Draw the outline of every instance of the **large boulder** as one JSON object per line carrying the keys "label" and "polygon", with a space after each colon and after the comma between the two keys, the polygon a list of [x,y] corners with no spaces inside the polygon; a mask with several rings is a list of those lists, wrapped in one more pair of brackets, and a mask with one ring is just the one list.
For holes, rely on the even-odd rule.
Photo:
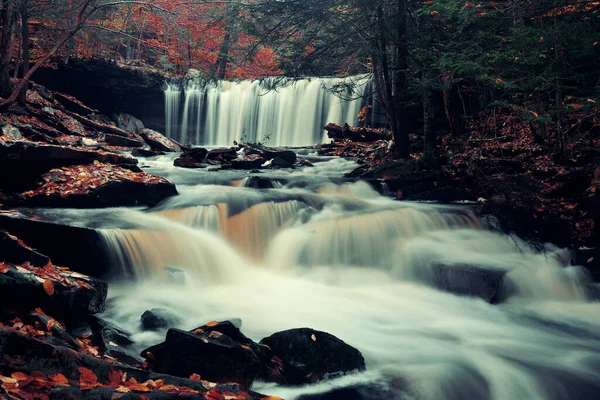
{"label": "large boulder", "polygon": [[0,174],[0,188],[17,191],[25,189],[44,173],[54,168],[76,165],[88,164],[94,161],[101,161],[128,167],[134,167],[138,161],[129,156],[107,152],[89,150],[85,148],[79,148],[39,143],[23,140],[5,140],[0,136],[0,170],[12,172],[8,174]]}
{"label": "large boulder", "polygon": [[182,151],[183,146],[171,139],[166,137],[160,133],[149,129],[144,129],[140,131],[140,134],[145,141],[150,147],[153,151],[176,152]]}
{"label": "large boulder", "polygon": [[75,166],[55,169],[43,175],[35,188],[20,194],[20,201],[26,206],[54,207],[92,208],[142,205],[153,206],[166,198],[177,194],[175,186],[163,178],[150,175],[143,172],[133,172],[129,170],[108,164],[96,162],[86,166]]}
{"label": "large boulder", "polygon": [[205,148],[198,147],[185,151],[181,156],[174,160],[174,165],[185,168],[201,168],[206,166],[205,162],[208,152]]}
{"label": "large boulder", "polygon": [[3,261],[15,264],[21,264],[27,262],[36,267],[42,267],[48,264],[51,259],[28,246],[19,238],[5,231],[0,230],[0,253]]}
{"label": "large boulder", "polygon": [[109,145],[114,146],[125,147],[140,148],[146,146],[145,142],[134,134],[130,137],[125,137],[117,135],[107,134],[105,136],[105,142]]}
{"label": "large boulder", "polygon": [[263,362],[270,359],[271,355],[267,348],[256,344],[246,337],[229,321],[220,322],[213,321],[201,327],[189,332],[173,328],[168,331],[164,342],[143,351],[141,355],[147,358],[153,371],[184,377],[196,373],[211,381],[223,383],[233,382],[237,383],[243,388],[249,388],[256,377],[260,373]]}
{"label": "large boulder", "polygon": [[283,374],[286,383],[292,385],[310,384],[328,378],[355,371],[365,370],[365,362],[363,356],[357,349],[328,333],[307,328],[299,328],[278,332],[261,340],[260,344],[267,345],[282,362]]}
{"label": "large boulder", "polygon": [[126,131],[138,134],[145,129],[143,122],[129,114],[125,113],[112,114],[112,119],[115,123],[117,127]]}
{"label": "large boulder", "polygon": [[144,312],[141,317],[141,324],[143,330],[157,330],[164,329],[172,327],[176,325],[180,322],[180,318],[175,315],[168,310],[163,308],[154,308]]}
{"label": "large boulder", "polygon": [[0,263],[0,303],[4,305],[10,304],[12,308],[27,309],[41,306],[60,315],[69,314],[77,314],[96,313],[104,311],[107,288],[107,284],[97,279],[57,267],[50,263],[42,267],[36,267],[27,262],[20,265],[8,263]]}
{"label": "large boulder", "polygon": [[481,298],[487,302],[494,303],[502,300],[500,296],[502,288],[502,284],[506,271],[498,269],[483,268],[466,265],[451,265],[435,264],[431,266],[433,275],[431,283],[439,289],[455,294]]}

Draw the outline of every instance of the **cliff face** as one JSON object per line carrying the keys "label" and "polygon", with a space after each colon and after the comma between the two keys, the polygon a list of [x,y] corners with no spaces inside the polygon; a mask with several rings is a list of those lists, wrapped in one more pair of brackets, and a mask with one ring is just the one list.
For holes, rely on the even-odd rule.
{"label": "cliff face", "polygon": [[165,132],[164,98],[163,89],[165,77],[158,73],[137,69],[121,67],[114,63],[101,60],[93,60],[87,61],[73,60],[66,64],[62,64],[55,68],[41,68],[32,79],[52,90],[66,93],[74,96],[84,103],[106,115],[110,115],[114,113],[127,113],[133,115],[142,120],[145,126],[160,132]]}

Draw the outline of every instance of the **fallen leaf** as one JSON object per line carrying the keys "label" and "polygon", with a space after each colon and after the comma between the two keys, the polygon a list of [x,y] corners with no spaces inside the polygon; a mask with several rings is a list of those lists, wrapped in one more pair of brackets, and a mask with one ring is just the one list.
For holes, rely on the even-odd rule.
{"label": "fallen leaf", "polygon": [[81,387],[88,386],[93,387],[97,385],[98,385],[98,379],[94,372],[84,367],[79,367],[78,369],[81,374],[79,379]]}
{"label": "fallen leaf", "polygon": [[191,380],[198,381],[202,380],[200,375],[195,373],[191,375],[189,379]]}
{"label": "fallen leaf", "polygon": [[316,340],[317,340],[315,335],[313,334],[312,333],[311,338],[312,340],[316,342]]}
{"label": "fallen leaf", "polygon": [[10,265],[5,263],[0,263],[0,273],[5,273],[9,271],[10,269]]}
{"label": "fallen leaf", "polygon": [[591,263],[594,259],[594,257],[590,257],[589,259],[588,257],[587,263]]}
{"label": "fallen leaf", "polygon": [[46,279],[43,283],[43,287],[46,293],[50,296],[52,296],[54,293],[54,286],[51,280]]}
{"label": "fallen leaf", "polygon": [[211,321],[207,323],[206,322],[206,326],[211,327],[219,325],[219,322],[217,321]]}
{"label": "fallen leaf", "polygon": [[11,374],[11,377],[17,380],[17,381],[21,381],[29,379],[29,375],[25,374],[21,372],[15,372]]}
{"label": "fallen leaf", "polygon": [[61,385],[68,385],[68,379],[62,374],[59,373],[54,375],[49,375],[48,378],[55,383]]}

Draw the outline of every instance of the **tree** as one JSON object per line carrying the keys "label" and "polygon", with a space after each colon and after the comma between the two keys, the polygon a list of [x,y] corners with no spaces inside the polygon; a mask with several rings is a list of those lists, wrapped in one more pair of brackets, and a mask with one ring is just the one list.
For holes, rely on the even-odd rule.
{"label": "tree", "polygon": [[15,0],[1,0],[1,14],[0,14],[2,25],[2,36],[0,40],[0,96],[4,97],[9,95],[12,91],[12,85],[10,80],[9,71],[13,49],[15,38],[16,15],[15,10]]}

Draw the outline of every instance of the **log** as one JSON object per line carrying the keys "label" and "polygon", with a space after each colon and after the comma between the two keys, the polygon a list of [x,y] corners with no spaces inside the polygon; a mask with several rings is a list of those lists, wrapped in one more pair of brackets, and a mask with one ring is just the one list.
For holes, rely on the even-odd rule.
{"label": "log", "polygon": [[356,142],[374,142],[380,140],[389,140],[393,138],[391,134],[388,130],[363,127],[351,127],[347,124],[341,125],[331,123],[323,128],[328,132],[328,137],[337,140],[348,140]]}

